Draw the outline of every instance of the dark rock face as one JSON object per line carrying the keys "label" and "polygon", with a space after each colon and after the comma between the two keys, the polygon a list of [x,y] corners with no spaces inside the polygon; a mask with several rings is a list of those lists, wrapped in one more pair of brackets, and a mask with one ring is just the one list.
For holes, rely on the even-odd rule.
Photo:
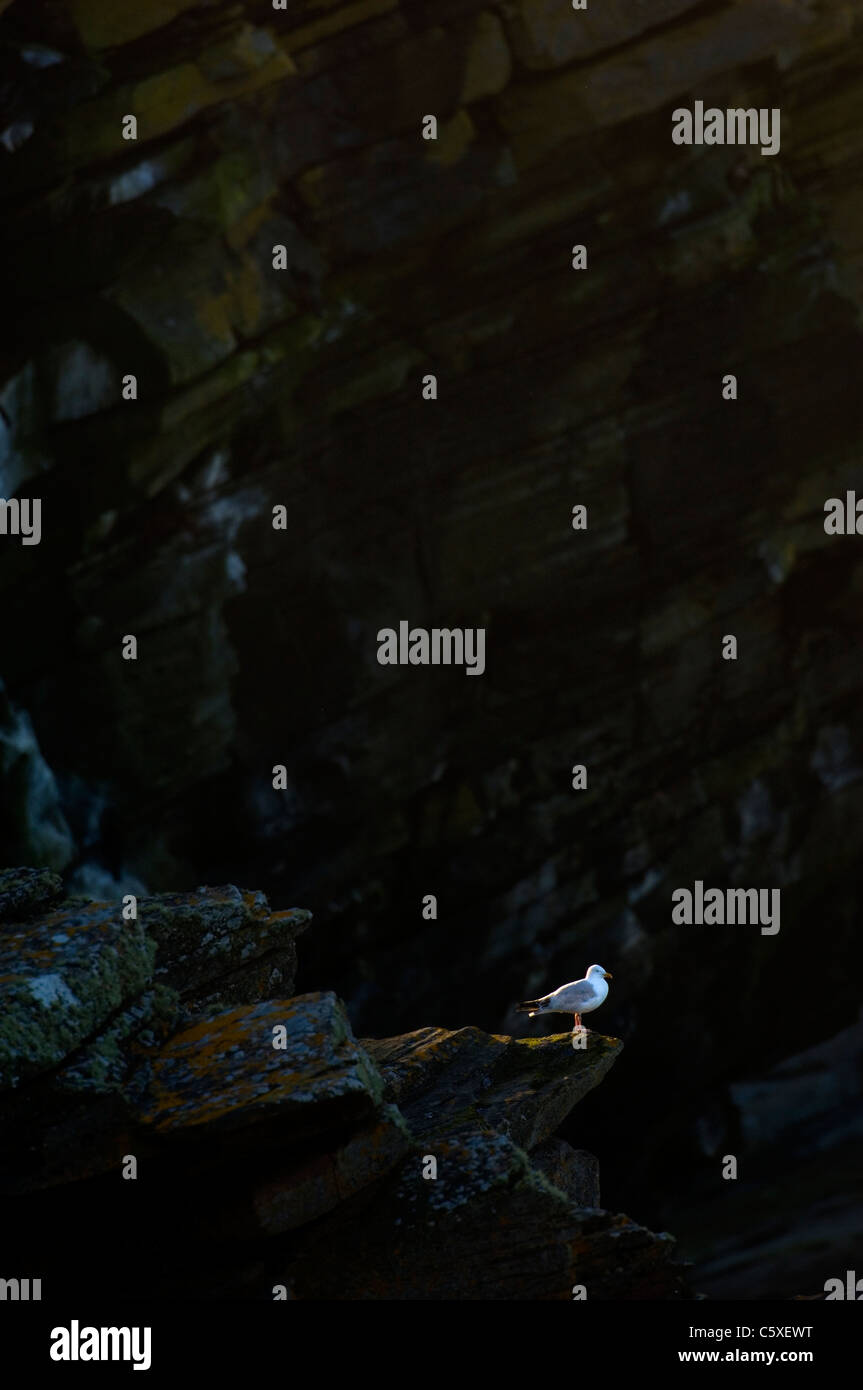
{"label": "dark rock face", "polygon": [[[330,991],[283,998],[272,991],[290,978],[270,975],[257,1000],[223,1010],[229,986],[204,997],[201,982],[224,963],[226,941],[241,941],[246,956],[307,925],[308,912],[269,914],[264,897],[227,888],[141,902],[139,923],[121,922],[115,904],[64,903],[23,925],[3,923],[4,951],[18,951],[18,967],[0,972],[0,1003],[8,1061],[0,1085],[0,1120],[6,1137],[0,1159],[0,1193],[7,1258],[27,1240],[29,1261],[44,1262],[46,1281],[63,1275],[63,1257],[47,1236],[56,1210],[85,1212],[89,1239],[74,1255],[93,1271],[79,1276],[92,1292],[108,1288],[97,1272],[113,1238],[118,1186],[135,1214],[136,1277],[149,1296],[192,1295],[182,1251],[192,1241],[197,1252],[194,1294],[264,1298],[569,1299],[577,1282],[594,1298],[673,1298],[688,1294],[672,1240],[600,1209],[595,1160],[551,1136],[575,1104],[602,1079],[621,1048],[619,1042],[592,1033],[582,1051],[566,1035],[529,1041],[429,1028],[401,1037],[358,1043],[339,1000]],[[197,941],[198,1003],[183,1006],[179,992],[158,980],[172,951],[190,951]],[[0,908],[7,917],[22,900],[34,905],[34,875],[23,871],[0,881]],[[82,989],[79,959],[85,943],[97,962],[90,978],[100,1009]],[[130,1156],[141,1166],[135,1181],[127,1177]],[[45,1024],[43,1036],[32,1025],[34,1011]],[[19,1002],[29,988],[30,1012]]]}
{"label": "dark rock face", "polygon": [[[734,1132],[734,1150],[746,1155],[743,1177],[732,1201],[703,1180],[696,1189],[688,1211],[679,1212],[680,1229],[675,1229],[688,1253],[697,1258],[699,1289],[714,1298],[733,1297],[744,1286],[752,1298],[823,1294],[823,1281],[815,1273],[854,1268],[853,1259],[863,1234],[863,1022],[859,1020],[830,1041],[809,1046],[760,1074],[753,1071],[731,1087],[731,1106],[725,1116],[704,1112],[699,1132],[704,1153],[721,1153],[729,1132]],[[802,1210],[806,1215],[802,1226],[788,1216]],[[803,1024],[799,1040],[805,1043],[808,1029]]]}
{"label": "dark rock face", "polygon": [[39,912],[55,906],[64,896],[62,882],[58,876],[43,869],[19,869],[0,871],[0,922],[23,922]]}
{"label": "dark rock face", "polygon": [[[580,1108],[608,1139],[602,1170],[637,1201],[703,1169],[738,1126],[735,1088],[801,1051],[800,1022],[787,999],[830,933],[805,1025],[813,1046],[853,1023],[863,837],[863,654],[858,640],[860,564],[853,541],[824,535],[823,501],[862,487],[860,154],[863,15],[844,1],[604,2],[578,18],[551,0],[268,4],[0,2],[0,252],[9,277],[0,360],[0,494],[42,497],[44,541],[32,549],[0,537],[2,855],[64,872],[76,892],[109,898],[120,883],[143,895],[229,878],[259,883],[275,902],[312,902],[321,928],[307,949],[301,988],[335,988],[359,1033],[404,1031],[431,1017],[450,1028],[503,1028],[509,1003],[606,960],[617,980],[604,1020],[627,1039],[612,1107],[601,1090]],[[672,928],[670,893],[694,881],[782,886],[782,947],[739,928]],[[378,667],[376,631],[398,621],[488,628],[487,673]],[[720,105],[782,108],[782,152],[671,146],[670,109],[698,98]],[[254,999],[270,964],[228,963],[238,1006]],[[196,978],[192,959],[155,977],[173,989]],[[656,1113],[655,1075],[671,1079],[675,1106]],[[589,790],[570,791],[571,763],[588,765]],[[570,270],[572,243],[588,246],[589,272]],[[717,656],[727,632],[741,644],[736,664]],[[438,142],[419,138],[425,112],[439,117]],[[589,507],[589,530],[569,529],[573,504]],[[738,374],[739,400],[720,399],[724,373]],[[124,634],[138,635],[139,661],[120,660]],[[138,113],[138,141],[120,138],[125,114]],[[424,374],[438,376],[439,400],[421,399]],[[419,914],[425,893],[439,897],[435,923]],[[288,790],[272,790],[272,765],[287,766]],[[273,270],[273,245],[286,247],[287,270]],[[122,378],[132,373],[139,396],[122,400]]]}

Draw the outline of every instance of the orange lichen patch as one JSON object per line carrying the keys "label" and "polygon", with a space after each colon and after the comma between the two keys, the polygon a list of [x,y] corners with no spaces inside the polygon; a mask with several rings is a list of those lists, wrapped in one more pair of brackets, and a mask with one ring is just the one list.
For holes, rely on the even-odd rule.
{"label": "orange lichen patch", "polygon": [[123,922],[120,909],[116,903],[94,903],[58,909],[41,916],[37,921],[4,932],[0,948],[0,957],[12,957],[26,969],[31,964],[51,964],[58,967],[76,958],[84,947],[97,950],[102,946],[117,948],[124,944],[126,939],[141,936],[134,926]]}
{"label": "orange lichen patch", "polygon": [[306,930],[312,919],[312,913],[305,909],[286,909],[269,915],[269,921],[282,925],[299,926],[301,930]]}
{"label": "orange lichen patch", "polygon": [[[144,1120],[161,1130],[204,1126],[217,1121],[239,1126],[253,1122],[257,1116],[279,1110],[289,1114],[327,1104],[336,1109],[341,1102],[360,1112],[375,1109],[382,1087],[375,1069],[353,1038],[341,1006],[333,994],[316,993],[284,1001],[270,1001],[250,1007],[240,1007],[194,1025],[172,1038],[153,1062],[153,1076],[143,1114]],[[284,1028],[284,1047],[274,1045],[274,1029]]]}

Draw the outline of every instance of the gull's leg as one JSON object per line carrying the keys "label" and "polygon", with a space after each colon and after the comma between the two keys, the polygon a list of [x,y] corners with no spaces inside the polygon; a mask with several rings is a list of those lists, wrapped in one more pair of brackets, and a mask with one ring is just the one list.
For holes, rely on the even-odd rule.
{"label": "gull's leg", "polygon": [[574,1015],[574,1025],[573,1032],[575,1032],[581,1028],[582,1026],[580,1014],[576,1013]]}

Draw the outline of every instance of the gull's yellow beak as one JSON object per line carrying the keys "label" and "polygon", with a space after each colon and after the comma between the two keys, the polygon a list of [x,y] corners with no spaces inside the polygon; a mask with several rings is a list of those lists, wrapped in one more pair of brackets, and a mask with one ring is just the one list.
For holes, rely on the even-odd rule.
{"label": "gull's yellow beak", "polygon": [[609,972],[604,972],[603,974],[603,978],[607,980],[611,980],[613,977],[611,973]]}

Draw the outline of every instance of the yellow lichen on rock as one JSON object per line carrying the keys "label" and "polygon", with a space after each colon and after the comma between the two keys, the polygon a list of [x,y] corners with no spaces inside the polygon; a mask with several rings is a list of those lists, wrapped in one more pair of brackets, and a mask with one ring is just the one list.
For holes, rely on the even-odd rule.
{"label": "yellow lichen on rock", "polygon": [[282,39],[282,45],[289,52],[295,52],[374,17],[396,9],[398,0],[357,0],[357,3],[339,8],[329,15],[299,29],[293,30]]}
{"label": "yellow lichen on rock", "polygon": [[288,55],[275,48],[272,56],[258,66],[222,80],[211,80],[202,71],[203,63],[184,63],[153,75],[134,85],[129,85],[78,108],[69,123],[66,146],[69,159],[75,163],[116,155],[122,147],[121,124],[125,115],[134,115],[138,123],[138,142],[157,139],[181,127],[201,112],[215,105],[253,92],[296,73]]}
{"label": "yellow lichen on rock", "polygon": [[[67,8],[84,43],[97,49],[103,49],[130,42],[169,23],[183,13],[197,6],[198,0],[147,0],[141,5],[126,3],[108,3],[104,0],[67,0]],[[0,3],[0,10],[4,9],[4,3]]]}
{"label": "yellow lichen on rock", "polygon": [[466,104],[497,93],[507,85],[512,71],[512,59],[500,20],[492,12],[484,11],[477,17],[475,30],[470,43],[461,93],[461,101]]}
{"label": "yellow lichen on rock", "polygon": [[445,167],[456,164],[473,142],[476,135],[476,129],[467,111],[461,109],[447,122],[440,127],[438,141],[429,142],[427,158],[429,162]]}

